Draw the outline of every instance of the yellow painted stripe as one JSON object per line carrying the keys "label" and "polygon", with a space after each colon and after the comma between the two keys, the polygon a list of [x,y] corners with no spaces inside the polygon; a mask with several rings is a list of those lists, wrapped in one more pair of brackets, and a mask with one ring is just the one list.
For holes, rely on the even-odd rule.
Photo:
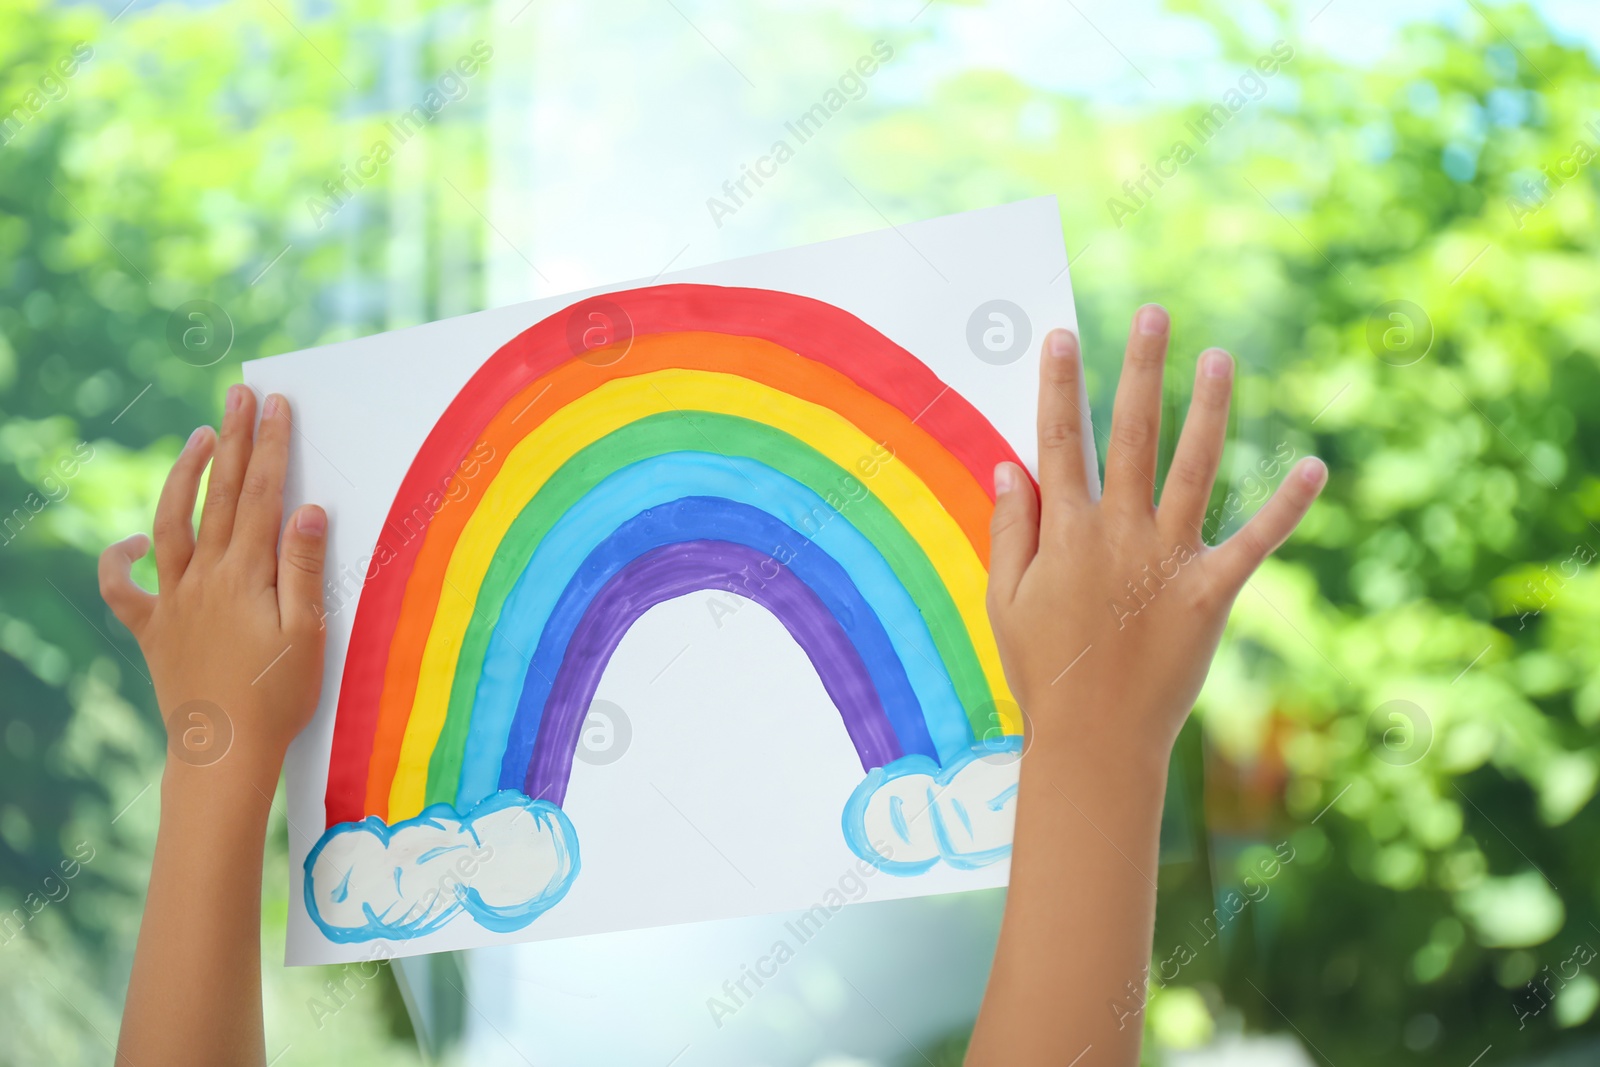
{"label": "yellow painted stripe", "polygon": [[[420,664],[418,684],[390,793],[389,822],[415,816],[424,807],[429,762],[446,716],[457,657],[481,585],[497,549],[519,512],[550,476],[583,447],[640,418],[675,410],[729,414],[763,422],[802,440],[847,470],[857,469],[857,461],[875,454],[876,443],[835,411],[736,375],[677,369],[611,380],[555,413],[518,443],[467,523],[451,555],[441,596]],[[985,608],[987,573],[968,539],[928,486],[903,463],[881,464],[868,486],[925,551],[948,590],[964,622],[998,707],[1009,710],[1011,701]],[[1002,709],[1000,727],[1007,734],[1022,734],[1022,725],[1011,712]]]}

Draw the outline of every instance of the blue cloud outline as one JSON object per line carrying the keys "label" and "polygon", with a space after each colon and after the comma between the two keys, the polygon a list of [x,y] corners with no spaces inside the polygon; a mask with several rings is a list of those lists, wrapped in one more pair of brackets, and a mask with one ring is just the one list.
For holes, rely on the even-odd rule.
{"label": "blue cloud outline", "polygon": [[[341,943],[357,943],[381,938],[407,940],[435,932],[464,911],[487,930],[503,933],[523,928],[563,899],[581,868],[578,837],[572,822],[560,808],[546,800],[533,800],[514,790],[505,790],[484,799],[464,815],[447,803],[433,803],[416,816],[390,826],[374,815],[328,828],[304,860],[303,890],[307,912],[328,939]],[[375,834],[386,848],[396,833],[408,827],[423,826],[438,830],[457,826],[481,844],[472,826],[478,819],[512,807],[525,809],[554,838],[558,862],[566,868],[559,879],[527,902],[502,908],[488,904],[475,888],[458,883],[450,906],[434,914],[426,913],[408,922],[388,922],[364,902],[362,907],[368,921],[361,927],[334,926],[321,917],[315,900],[313,868],[325,847],[342,834],[360,832]]]}
{"label": "blue cloud outline", "polygon": [[[924,860],[898,861],[883,856],[869,842],[865,826],[865,816],[868,804],[879,789],[890,781],[911,775],[929,776],[937,788],[948,786],[967,766],[978,760],[1008,753],[1022,754],[1024,739],[1021,735],[1008,735],[997,739],[981,741],[943,767],[925,755],[907,756],[869,772],[852,793],[842,813],[842,827],[847,844],[856,855],[889,874],[904,877],[920,875],[942,861],[957,869],[972,870],[988,866],[1011,855],[1012,843],[972,853],[961,853],[955,846],[946,823],[942,804],[935,798],[930,798],[930,814],[939,855]],[[1015,785],[1001,795],[1010,800],[1015,791]],[[959,805],[959,801],[951,797],[951,804]],[[910,839],[902,832],[902,839]]]}

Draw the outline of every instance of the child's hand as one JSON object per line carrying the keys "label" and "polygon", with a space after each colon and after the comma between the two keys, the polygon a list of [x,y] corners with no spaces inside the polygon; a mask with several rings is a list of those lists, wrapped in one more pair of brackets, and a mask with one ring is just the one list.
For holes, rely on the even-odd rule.
{"label": "child's hand", "polygon": [[[230,388],[219,445],[208,426],[195,430],[173,467],[159,499],[153,530],[160,595],[154,597],[134,584],[129,568],[149,547],[143,534],[110,546],[100,559],[101,592],[111,609],[136,637],[145,656],[167,728],[170,754],[162,789],[160,830],[117,1051],[117,1062],[203,1067],[265,1063],[259,964],[262,849],[270,805],[287,745],[311,717],[318,699],[323,665],[322,574],[328,520],[320,507],[302,506],[283,529],[282,496],[292,427],[286,400],[269,396],[257,432],[254,396],[247,387]],[[216,449],[198,536],[192,530],[199,481]]]}
{"label": "child's hand", "polygon": [[[323,661],[322,574],[328,518],[313,504],[298,509],[283,529],[282,495],[292,427],[287,402],[279,395],[268,396],[258,432],[255,428],[255,396],[246,386],[230,388],[219,445],[210,427],[197,428],[173,466],[159,500],[153,528],[160,595],[152,596],[133,582],[129,567],[145,553],[149,543],[142,533],[110,546],[100,558],[101,595],[137,639],[146,658],[169,735],[169,751],[187,763],[207,763],[224,755],[210,746],[230,744],[229,753],[274,783],[287,745],[310,718],[319,697]],[[193,534],[193,513],[199,481],[215,446],[216,451],[198,535]]]}
{"label": "child's hand", "polygon": [[1231,604],[1262,561],[1293,531],[1326,481],[1322,462],[1308,458],[1288,473],[1274,497],[1238,533],[1216,549],[1207,547],[1201,533],[1225,438],[1234,364],[1225,352],[1210,349],[1200,358],[1191,406],[1157,509],[1154,502],[1163,374],[1170,320],[1162,307],[1149,305],[1139,310],[1118,387],[1101,499],[1077,339],[1067,330],[1050,334],[1042,358],[1038,421],[1040,502],[1024,472],[1009,463],[997,468],[989,608],[1010,685],[1031,718],[1040,743],[1086,745],[1108,756],[1154,754],[1163,764],[1206,676]]}
{"label": "child's hand", "polygon": [[990,983],[966,1059],[967,1065],[1129,1067],[1139,1064],[1146,977],[1151,959],[1161,816],[1170,749],[1206,675],[1229,609],[1262,560],[1292,532],[1326,481],[1322,462],[1309,458],[1290,471],[1271,500],[1230,541],[1212,550],[1203,541],[1207,505],[1224,444],[1233,362],[1220,350],[1202,354],[1189,413],[1158,508],[1153,504],[1168,315],[1154,304],[1140,309],[1119,380],[1102,498],[1076,337],[1058,329],[1047,338],[1042,362],[1038,423],[1040,501],[1023,471],[1007,463],[998,468],[988,604],[1007,678],[1030,720],[1028,755],[1021,762],[1009,893]]}

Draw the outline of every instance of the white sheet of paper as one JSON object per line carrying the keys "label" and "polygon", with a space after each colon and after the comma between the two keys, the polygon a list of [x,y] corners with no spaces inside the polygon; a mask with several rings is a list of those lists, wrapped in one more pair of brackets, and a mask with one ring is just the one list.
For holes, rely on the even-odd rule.
{"label": "white sheet of paper", "polygon": [[[581,838],[581,868],[562,900],[521,928],[497,934],[463,913],[421,937],[338,943],[310,918],[302,886],[304,860],[327,827],[323,798],[345,654],[355,615],[360,561],[368,557],[412,458],[464,382],[503,344],[537,322],[591,294],[676,282],[771,289],[819,299],[852,314],[913,354],[989,419],[1031,467],[1036,457],[1034,418],[1038,348],[1048,328],[1077,327],[1056,201],[1046,197],[679,272],[656,279],[534,301],[244,364],[244,381],[259,393],[280,392],[290,399],[297,427],[285,504],[319,501],[331,515],[327,580],[345,593],[327,620],[327,669],[319,712],[288,754],[288,804],[292,882],[287,960],[294,965],[332,963],[802,909],[839,900],[881,900],[995,887],[1007,882],[1008,860],[965,871],[942,863],[909,878],[864,867],[841,832],[841,812],[863,777],[861,763],[812,664],[775,616],[751,603],[731,614],[707,610],[710,593],[673,599],[650,610],[631,628],[608,664],[596,694],[596,707],[621,708],[632,736],[613,763],[576,761],[563,807]],[[999,299],[1019,307],[1026,337],[1009,363],[978,357],[968,342],[971,321],[991,322],[980,308]]]}

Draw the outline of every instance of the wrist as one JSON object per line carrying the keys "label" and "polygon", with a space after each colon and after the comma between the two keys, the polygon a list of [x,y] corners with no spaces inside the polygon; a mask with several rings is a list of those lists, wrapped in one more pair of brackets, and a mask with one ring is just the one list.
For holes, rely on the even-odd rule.
{"label": "wrist", "polygon": [[1146,782],[1163,787],[1177,732],[1151,723],[1164,723],[1164,716],[1146,713],[1115,700],[1076,699],[1044,705],[1037,712],[1030,708],[1025,718],[1028,734],[1025,749],[1029,761],[1079,773],[1088,770],[1097,778],[1112,774],[1130,782]]}
{"label": "wrist", "polygon": [[1063,802],[1099,824],[1107,816],[1136,827],[1159,821],[1167,793],[1168,761],[1143,751],[1113,754],[1087,746],[1073,749],[1035,748],[1027,753],[1020,768],[1019,789],[1023,804],[1042,802],[1051,809]]}
{"label": "wrist", "polygon": [[213,762],[195,762],[169,746],[169,755],[162,777],[163,802],[196,800],[207,807],[222,806],[233,812],[258,808],[269,809],[276,790],[282,764],[282,755],[274,752],[259,752],[235,748],[224,753]]}

